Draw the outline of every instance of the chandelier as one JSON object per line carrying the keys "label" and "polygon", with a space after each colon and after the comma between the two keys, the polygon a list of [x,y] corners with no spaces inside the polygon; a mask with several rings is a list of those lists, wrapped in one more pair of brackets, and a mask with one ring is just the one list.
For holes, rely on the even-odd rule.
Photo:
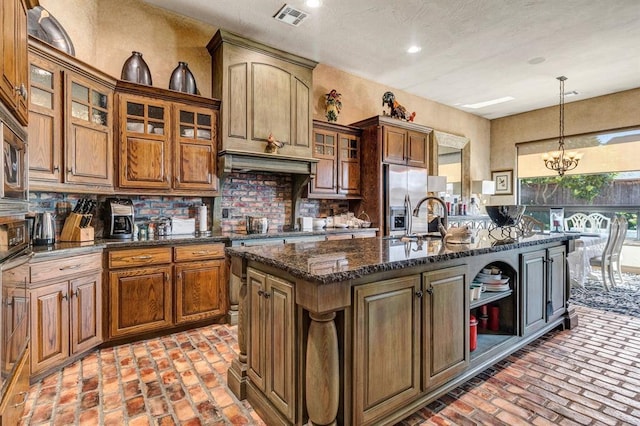
{"label": "chandelier", "polygon": [[558,150],[543,154],[543,159],[546,167],[557,172],[561,177],[568,171],[576,168],[582,156],[582,154],[575,152],[565,152],[564,143],[564,82],[568,78],[564,76],[556,77],[560,82],[559,127],[559,145]]}

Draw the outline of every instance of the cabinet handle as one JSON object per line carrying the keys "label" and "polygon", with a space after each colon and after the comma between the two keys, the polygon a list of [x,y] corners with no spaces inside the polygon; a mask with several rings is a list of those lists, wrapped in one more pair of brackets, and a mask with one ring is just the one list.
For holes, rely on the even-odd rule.
{"label": "cabinet handle", "polygon": [[68,294],[64,294],[62,297],[63,300],[68,300]]}
{"label": "cabinet handle", "polygon": [[150,255],[142,255],[138,256],[134,256],[133,259],[143,260],[147,260],[152,259],[152,256]]}
{"label": "cabinet handle", "polygon": [[77,264],[75,265],[69,265],[61,267],[58,269],[61,271],[73,269],[76,269],[80,267],[82,265]]}
{"label": "cabinet handle", "polygon": [[169,281],[169,274],[167,273],[163,274],[165,275],[165,281]]}
{"label": "cabinet handle", "polygon": [[59,172],[60,169],[58,165],[56,165],[53,169],[54,172]]}
{"label": "cabinet handle", "polygon": [[28,398],[28,392],[24,391],[20,392],[15,396],[21,395],[23,397],[22,401],[14,404],[14,407],[18,407],[25,404]]}
{"label": "cabinet handle", "polygon": [[269,299],[271,295],[270,294],[269,292],[264,292],[264,294],[263,294],[265,299]]}
{"label": "cabinet handle", "polygon": [[418,298],[421,298],[423,296],[423,292],[421,291],[416,291],[415,294]]}
{"label": "cabinet handle", "polygon": [[28,92],[23,82],[22,84],[21,82],[20,86],[15,86],[15,91],[26,101],[28,98]]}
{"label": "cabinet handle", "polygon": [[74,169],[75,168],[71,167],[67,169],[67,172],[73,175],[76,173],[74,173]]}
{"label": "cabinet handle", "polygon": [[426,289],[426,291],[429,295],[433,295],[433,288],[430,288]]}
{"label": "cabinet handle", "polygon": [[194,251],[193,250],[192,255],[204,255],[216,253],[214,252],[205,250],[201,250],[199,251]]}
{"label": "cabinet handle", "polygon": [[77,289],[72,293],[72,297],[73,296],[77,298],[79,297],[79,290]]}
{"label": "cabinet handle", "polygon": [[262,290],[258,290],[257,294],[260,296],[262,296],[266,293]]}

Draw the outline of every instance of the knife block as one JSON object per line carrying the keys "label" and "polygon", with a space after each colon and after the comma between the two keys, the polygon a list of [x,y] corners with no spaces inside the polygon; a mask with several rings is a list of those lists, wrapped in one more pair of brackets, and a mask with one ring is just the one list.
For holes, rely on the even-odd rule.
{"label": "knife block", "polygon": [[89,223],[92,217],[92,214],[86,214],[70,213],[70,214],[65,221],[63,228],[60,235],[60,241],[69,242],[77,242],[94,241],[94,228],[90,226],[80,227],[81,222],[85,218],[89,218]]}

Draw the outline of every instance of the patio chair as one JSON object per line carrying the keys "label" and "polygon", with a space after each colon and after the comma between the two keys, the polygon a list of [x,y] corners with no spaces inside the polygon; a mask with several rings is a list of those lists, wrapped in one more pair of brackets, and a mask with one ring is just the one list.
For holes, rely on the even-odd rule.
{"label": "patio chair", "polygon": [[588,221],[588,216],[583,213],[576,213],[569,217],[564,219],[564,229],[567,231],[572,230],[583,231],[585,228]]}
{"label": "patio chair", "polygon": [[618,217],[619,225],[618,234],[615,241],[611,256],[611,272],[610,279],[614,286],[620,283],[625,282],[621,273],[621,253],[623,245],[625,240],[628,227],[628,220],[624,217]]}
{"label": "patio chair", "polygon": [[610,224],[608,237],[601,255],[588,260],[591,266],[595,266],[600,268],[601,272],[603,286],[606,291],[610,291],[610,287],[607,278],[611,281],[611,288],[616,284],[612,280],[613,272],[611,260],[613,251],[618,234],[618,231],[620,227],[620,223],[618,217],[615,217]]}
{"label": "patio chair", "polygon": [[588,215],[588,222],[591,227],[596,232],[606,233],[610,225],[611,219],[599,213],[592,213]]}

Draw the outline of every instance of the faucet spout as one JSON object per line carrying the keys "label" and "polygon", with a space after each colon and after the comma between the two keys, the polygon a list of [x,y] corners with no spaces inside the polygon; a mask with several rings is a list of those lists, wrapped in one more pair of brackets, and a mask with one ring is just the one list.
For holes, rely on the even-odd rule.
{"label": "faucet spout", "polygon": [[413,216],[418,218],[419,214],[419,210],[422,204],[427,201],[432,200],[438,202],[442,207],[443,212],[442,223],[439,223],[438,227],[439,231],[443,237],[445,236],[448,228],[448,215],[447,208],[445,202],[441,198],[434,196],[428,196],[423,198],[419,201],[413,211]]}

